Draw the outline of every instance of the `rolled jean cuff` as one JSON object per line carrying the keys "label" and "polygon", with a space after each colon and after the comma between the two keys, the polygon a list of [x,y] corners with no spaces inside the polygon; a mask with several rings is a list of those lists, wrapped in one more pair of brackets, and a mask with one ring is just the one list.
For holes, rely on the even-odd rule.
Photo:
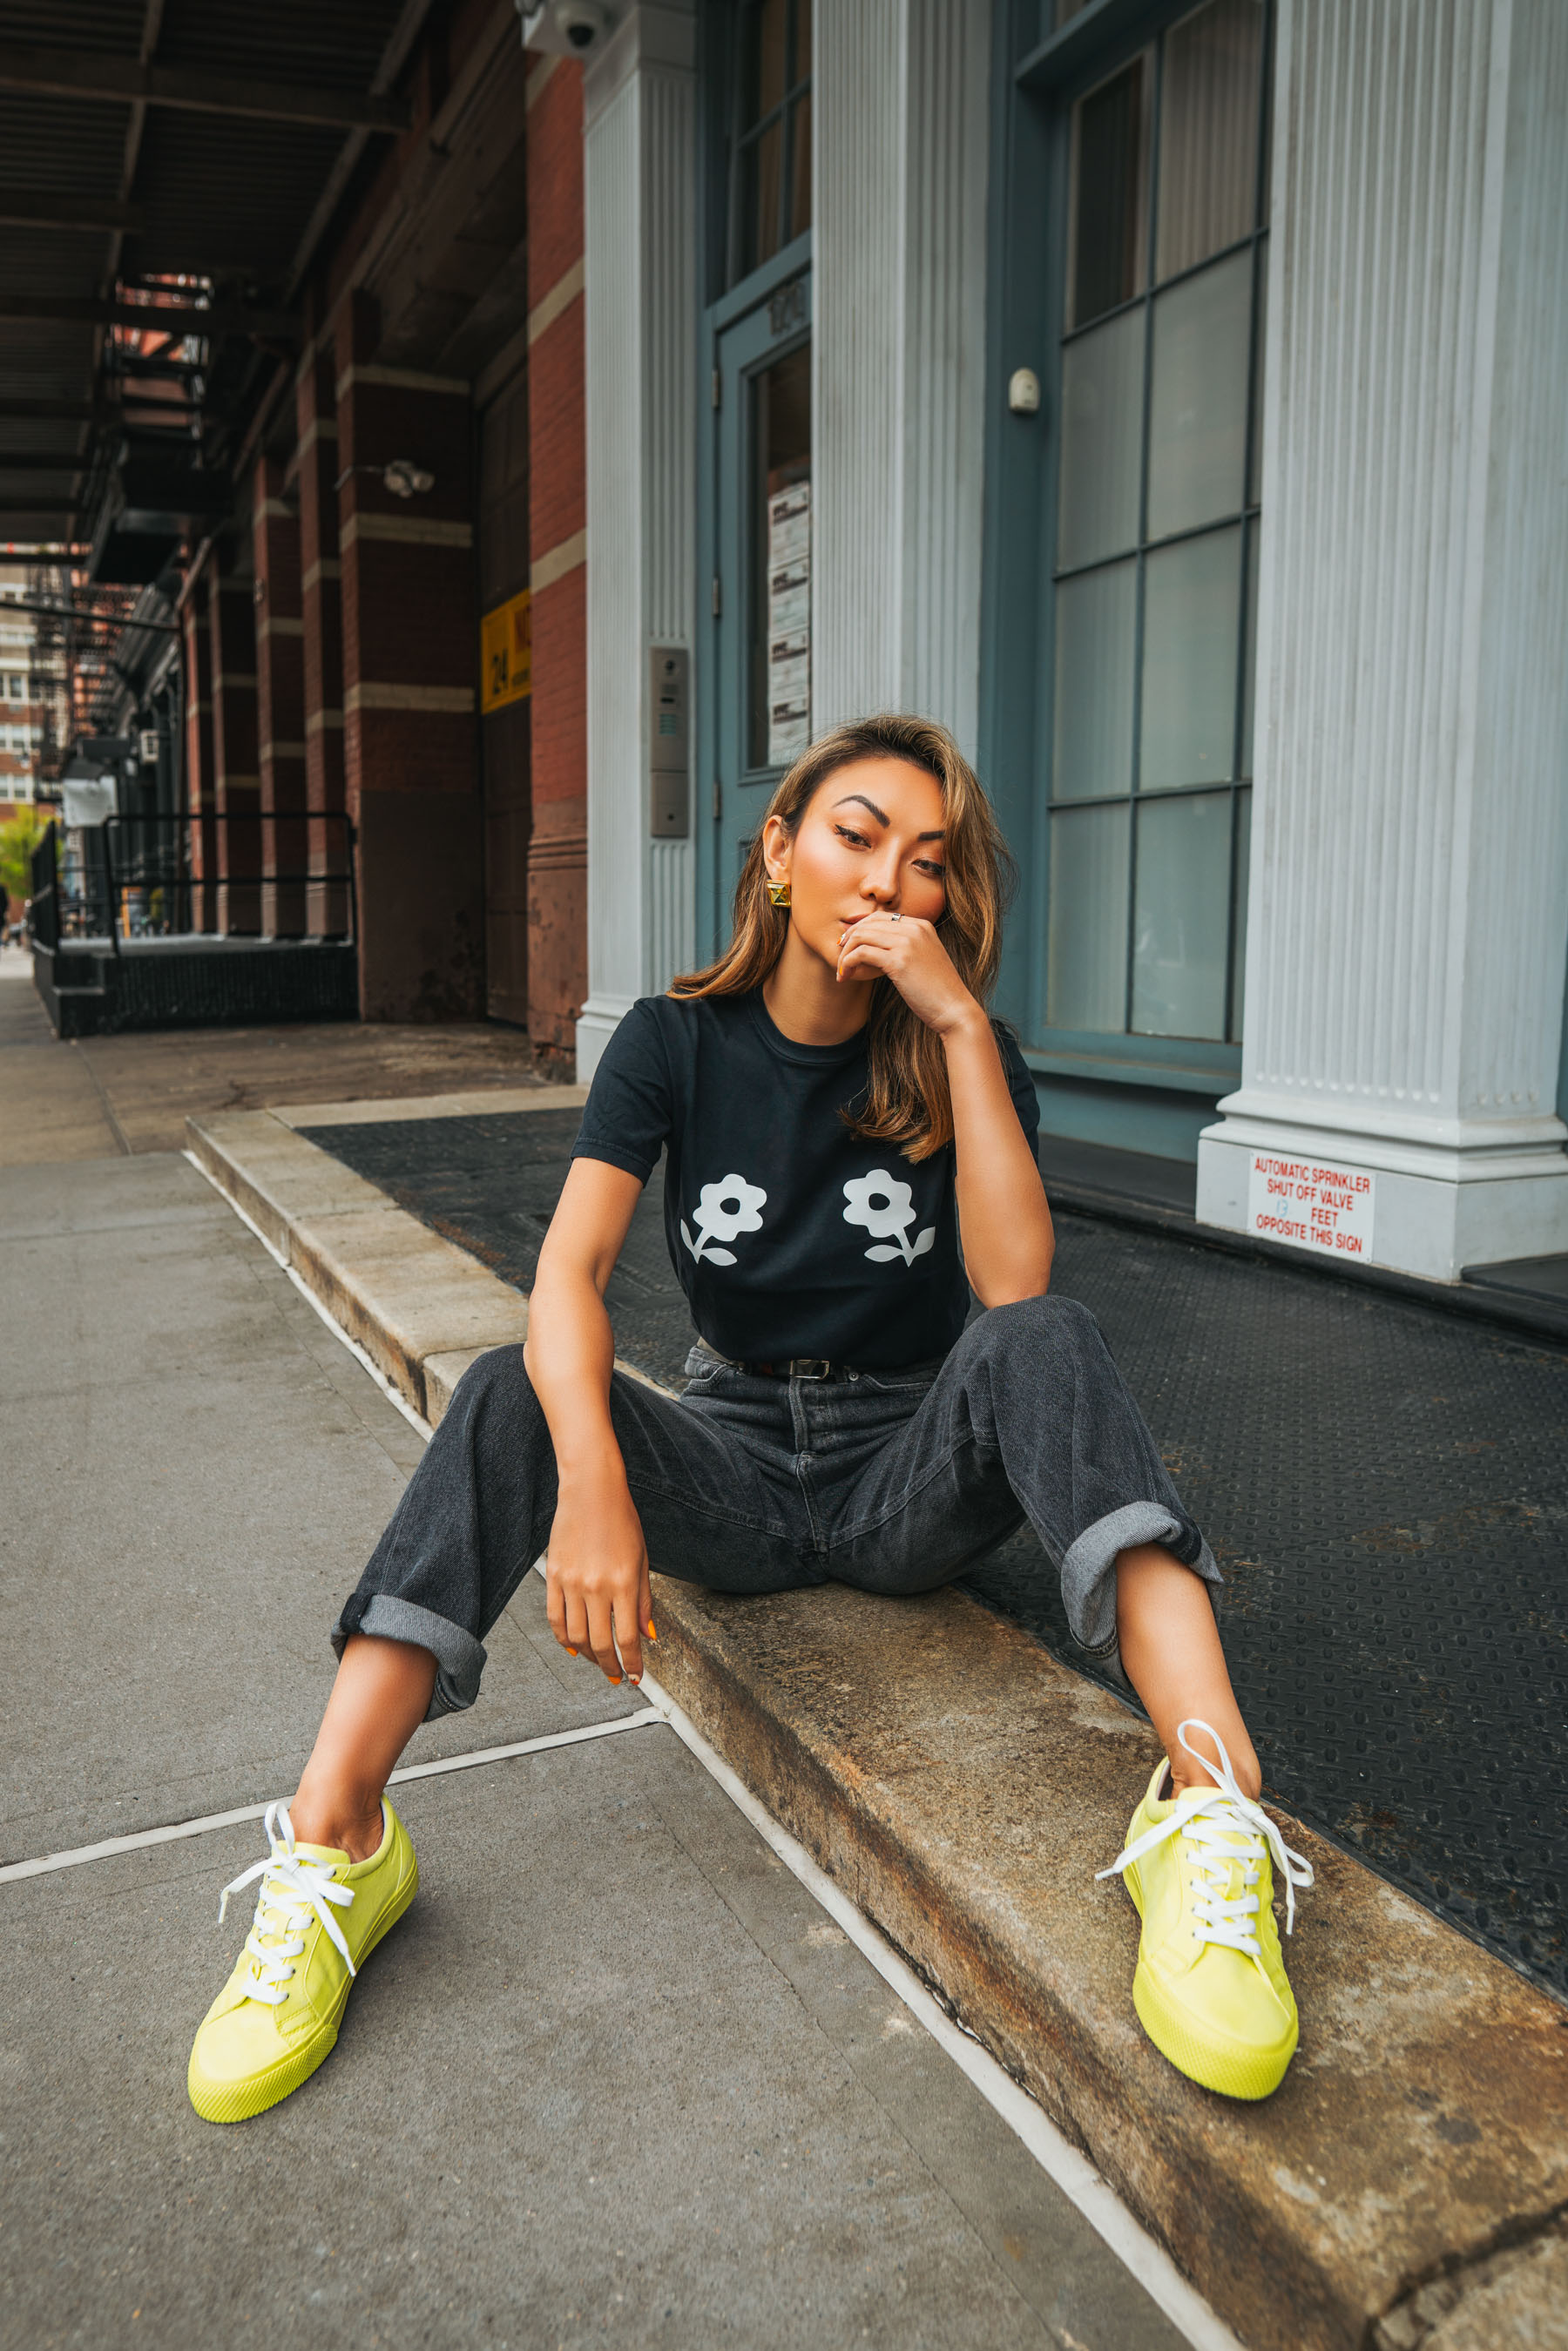
{"label": "rolled jean cuff", "polygon": [[426,1608],[396,1596],[374,1593],[365,1601],[357,1593],[346,1606],[330,1635],[333,1649],[340,1660],[348,1638],[354,1633],[410,1643],[429,1650],[437,1661],[437,1676],[424,1720],[432,1721],[447,1713],[469,1708],[477,1698],[487,1653],[483,1644],[456,1624]]}
{"label": "rolled jean cuff", "polygon": [[[1115,1562],[1122,1550],[1149,1542],[1165,1544],[1209,1587],[1212,1603],[1224,1581],[1207,1544],[1193,1526],[1165,1505],[1149,1501],[1132,1502],[1103,1517],[1076,1539],[1063,1559],[1060,1576],[1064,1604],[1072,1635],[1081,1646],[1107,1662],[1117,1661]],[[1182,1556],[1196,1547],[1196,1558]]]}

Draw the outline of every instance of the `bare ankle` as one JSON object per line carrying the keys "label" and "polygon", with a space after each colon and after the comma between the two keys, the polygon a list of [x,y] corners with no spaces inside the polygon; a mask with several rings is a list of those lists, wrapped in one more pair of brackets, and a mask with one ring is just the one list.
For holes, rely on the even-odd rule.
{"label": "bare ankle", "polygon": [[[1207,1793],[1215,1788],[1215,1780],[1199,1763],[1189,1761],[1184,1755],[1180,1767],[1168,1763],[1165,1793],[1167,1798],[1178,1797],[1186,1789],[1197,1789]],[[1256,1757],[1249,1750],[1245,1756],[1231,1756],[1232,1773],[1243,1794],[1256,1802],[1261,1794],[1261,1773]]]}
{"label": "bare ankle", "polygon": [[380,1796],[346,1796],[339,1792],[319,1793],[303,1783],[288,1810],[296,1842],[346,1851],[352,1862],[366,1860],[380,1849],[384,1833]]}

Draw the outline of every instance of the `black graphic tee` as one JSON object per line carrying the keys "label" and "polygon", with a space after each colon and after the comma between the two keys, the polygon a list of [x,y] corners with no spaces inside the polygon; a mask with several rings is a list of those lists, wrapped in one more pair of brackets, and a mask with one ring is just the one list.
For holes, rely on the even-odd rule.
{"label": "black graphic tee", "polygon": [[[952,1145],[915,1165],[887,1144],[857,1140],[838,1113],[862,1095],[868,1080],[864,1034],[831,1048],[800,1044],[781,1035],[757,993],[686,1001],[661,996],[638,1000],[620,1024],[597,1067],[573,1155],[605,1161],[645,1181],[667,1147],[664,1207],[667,1242],[698,1331],[714,1349],[733,1360],[774,1363],[808,1355],[882,1369],[944,1356],[962,1332],[969,1294],[959,1256]],[[1033,1146],[1040,1116],[1034,1083],[1015,1042],[997,1030],[1019,1123]]]}

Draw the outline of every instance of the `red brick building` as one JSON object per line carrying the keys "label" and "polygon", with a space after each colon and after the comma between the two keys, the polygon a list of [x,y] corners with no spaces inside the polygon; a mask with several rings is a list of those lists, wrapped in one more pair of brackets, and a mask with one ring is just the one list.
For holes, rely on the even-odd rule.
{"label": "red brick building", "polygon": [[[300,287],[304,345],[256,432],[238,510],[200,547],[177,599],[186,642],[185,758],[199,925],[279,938],[358,932],[361,1011],[378,1020],[493,1016],[524,1026],[544,1051],[570,1051],[586,984],[581,70],[570,60],[525,56],[514,16],[474,4],[433,15],[405,72],[412,120],[318,252]],[[354,841],[351,913],[343,818]]]}
{"label": "red brick building", "polygon": [[[586,987],[583,70],[574,56],[527,52],[514,0],[358,0],[354,9],[246,10],[231,0],[184,13],[63,0],[52,47],[8,56],[0,113],[29,132],[10,170],[18,230],[0,253],[0,301],[13,325],[0,357],[0,507],[17,542],[66,549],[61,591],[109,662],[59,751],[113,778],[117,802],[91,862],[102,885],[65,943],[85,956],[100,932],[147,944],[156,873],[162,966],[186,933],[190,956],[272,976],[298,1015],[358,1007],[373,1020],[495,1017],[525,1028],[545,1055],[570,1054]],[[108,590],[141,631],[118,655],[99,621]],[[16,754],[0,664],[0,791]],[[277,979],[290,963],[334,974],[327,991]],[[200,1018],[243,1017],[233,980]],[[273,957],[228,956],[225,939],[275,941]],[[353,939],[318,957],[296,947]]]}

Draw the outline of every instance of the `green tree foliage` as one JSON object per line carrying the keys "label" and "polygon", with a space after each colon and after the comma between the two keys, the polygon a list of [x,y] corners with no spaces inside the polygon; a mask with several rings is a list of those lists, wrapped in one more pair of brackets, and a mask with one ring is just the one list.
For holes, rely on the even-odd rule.
{"label": "green tree foliage", "polygon": [[12,899],[11,920],[20,919],[21,903],[32,893],[31,852],[46,832],[47,820],[33,808],[22,808],[13,819],[0,824],[0,883]]}

